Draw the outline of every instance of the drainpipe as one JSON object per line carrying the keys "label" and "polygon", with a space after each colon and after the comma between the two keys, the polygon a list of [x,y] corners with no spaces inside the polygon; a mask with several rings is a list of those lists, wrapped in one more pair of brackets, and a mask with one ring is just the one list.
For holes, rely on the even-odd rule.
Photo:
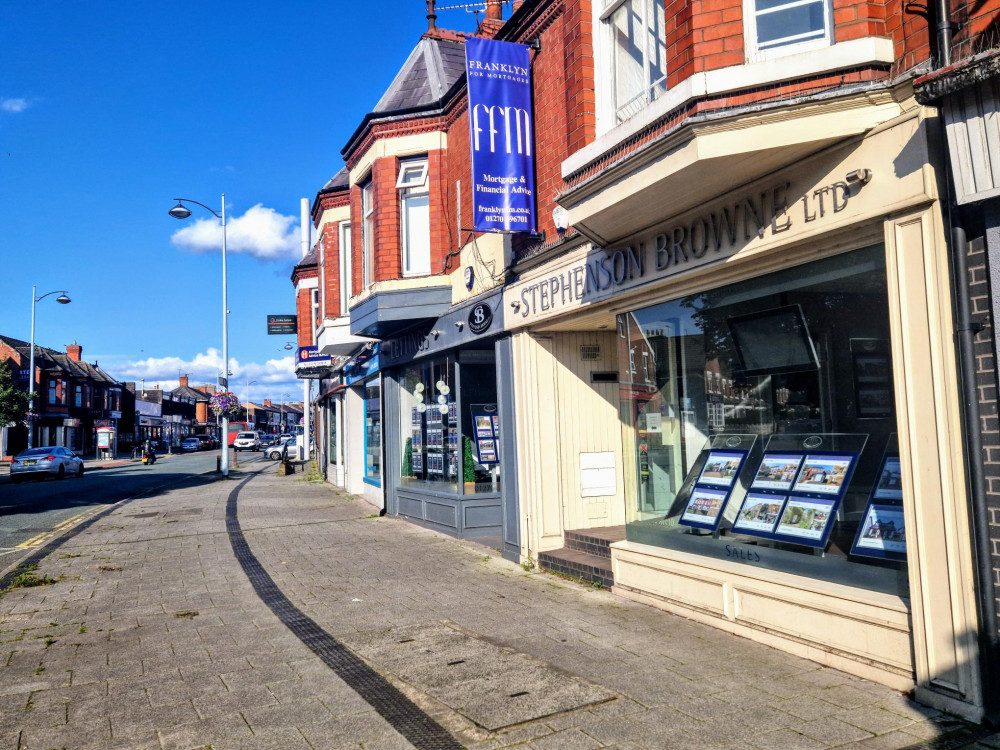
{"label": "drainpipe", "polygon": [[952,62],[952,47],[953,33],[956,28],[951,19],[949,0],[936,0],[936,31],[938,51],[939,68],[948,67]]}
{"label": "drainpipe", "polygon": [[981,435],[981,417],[976,379],[975,337],[982,329],[982,325],[972,321],[968,285],[968,245],[965,229],[956,223],[956,217],[953,212],[950,217],[952,254],[956,295],[956,332],[961,372],[961,395],[966,427],[966,447],[973,522],[975,560],[978,580],[977,593],[979,620],[979,646],[981,663],[985,720],[995,727],[1000,723],[1000,686],[996,681],[1000,675],[997,606],[993,586],[994,575],[989,534],[990,517],[986,501],[986,483],[983,467],[984,456]]}

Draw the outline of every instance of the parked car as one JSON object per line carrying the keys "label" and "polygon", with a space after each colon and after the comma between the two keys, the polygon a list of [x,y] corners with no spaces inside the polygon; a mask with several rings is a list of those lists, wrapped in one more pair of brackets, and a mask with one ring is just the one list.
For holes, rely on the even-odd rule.
{"label": "parked car", "polygon": [[192,452],[202,450],[202,442],[197,436],[189,436],[182,441],[181,446],[181,451],[186,452],[190,451]]}
{"label": "parked car", "polygon": [[191,436],[200,442],[200,450],[211,450],[218,447],[218,442],[213,435],[205,434],[198,434],[198,435]]}
{"label": "parked car", "polygon": [[71,450],[61,446],[49,446],[29,449],[20,453],[13,458],[10,469],[11,481],[17,483],[32,475],[42,478],[46,475],[51,475],[58,479],[62,479],[67,475],[83,476],[84,472],[83,460],[79,455]]}
{"label": "parked car", "polygon": [[258,434],[254,432],[242,432],[237,434],[233,444],[235,451],[259,451],[261,448]]}
{"label": "parked car", "polygon": [[267,433],[259,432],[259,438],[261,446],[265,447],[276,444],[277,440],[277,436]]}
{"label": "parked car", "polygon": [[272,460],[283,460],[287,458],[289,452],[294,451],[295,444],[295,440],[294,436],[290,436],[279,440],[273,445],[269,447],[265,450],[265,455]]}

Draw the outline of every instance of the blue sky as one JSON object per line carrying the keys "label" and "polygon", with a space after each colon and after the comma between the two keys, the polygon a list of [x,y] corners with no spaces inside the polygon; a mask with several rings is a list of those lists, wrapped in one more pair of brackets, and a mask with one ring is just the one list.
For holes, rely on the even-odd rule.
{"label": "blue sky", "polygon": [[[36,343],[58,350],[75,341],[83,346],[83,356],[120,379],[173,388],[180,374],[189,373],[192,385],[213,381],[221,367],[221,259],[211,215],[195,205],[185,223],[167,216],[175,197],[191,198],[219,210],[225,192],[229,224],[229,346],[234,372],[231,384],[242,399],[249,376],[251,399],[302,397],[284,345],[291,337],[266,336],[265,315],[294,312],[290,272],[300,253],[300,198],[310,199],[344,165],[339,152],[365,113],[373,107],[427,26],[424,0],[241,2],[181,4],[31,0],[5,3],[0,11],[0,206],[0,334],[29,339],[32,291],[67,290],[73,302],[63,307],[49,297],[36,304]],[[472,31],[476,16],[459,9],[439,11],[438,26]]]}

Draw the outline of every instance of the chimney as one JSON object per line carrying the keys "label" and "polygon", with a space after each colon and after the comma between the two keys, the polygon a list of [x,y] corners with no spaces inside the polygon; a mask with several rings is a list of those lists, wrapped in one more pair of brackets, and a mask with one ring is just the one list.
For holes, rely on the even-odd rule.
{"label": "chimney", "polygon": [[189,380],[188,379],[188,375],[184,375],[179,377],[179,387],[188,387]]}
{"label": "chimney", "polygon": [[484,20],[481,22],[477,31],[477,35],[488,38],[493,38],[500,30],[504,24],[502,17],[502,2],[505,0],[486,0]]}
{"label": "chimney", "polygon": [[267,407],[272,407],[272,403],[270,399],[265,399],[264,402],[264,406]]}
{"label": "chimney", "polygon": [[66,351],[69,359],[75,362],[81,362],[82,347],[75,342],[71,345],[66,345]]}
{"label": "chimney", "polygon": [[438,31],[436,25],[436,20],[437,16],[435,12],[435,4],[436,0],[426,0],[428,27],[425,33],[426,36],[438,36]]}

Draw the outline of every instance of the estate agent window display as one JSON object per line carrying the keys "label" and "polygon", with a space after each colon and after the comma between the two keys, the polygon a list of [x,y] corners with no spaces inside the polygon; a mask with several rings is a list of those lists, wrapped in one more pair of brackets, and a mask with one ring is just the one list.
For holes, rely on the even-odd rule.
{"label": "estate agent window display", "polygon": [[901,596],[907,595],[905,520],[903,516],[890,355],[886,272],[883,247],[873,246],[619,315],[619,360],[623,372],[642,357],[654,361],[655,393],[624,388],[621,414],[633,436],[637,491],[628,508],[627,531],[629,540],[746,563]]}
{"label": "estate agent window display", "polygon": [[422,487],[452,494],[471,495],[499,491],[499,419],[496,406],[496,371],[493,365],[460,363],[454,355],[414,363],[402,369],[398,377],[400,397],[400,485],[406,487]]}

